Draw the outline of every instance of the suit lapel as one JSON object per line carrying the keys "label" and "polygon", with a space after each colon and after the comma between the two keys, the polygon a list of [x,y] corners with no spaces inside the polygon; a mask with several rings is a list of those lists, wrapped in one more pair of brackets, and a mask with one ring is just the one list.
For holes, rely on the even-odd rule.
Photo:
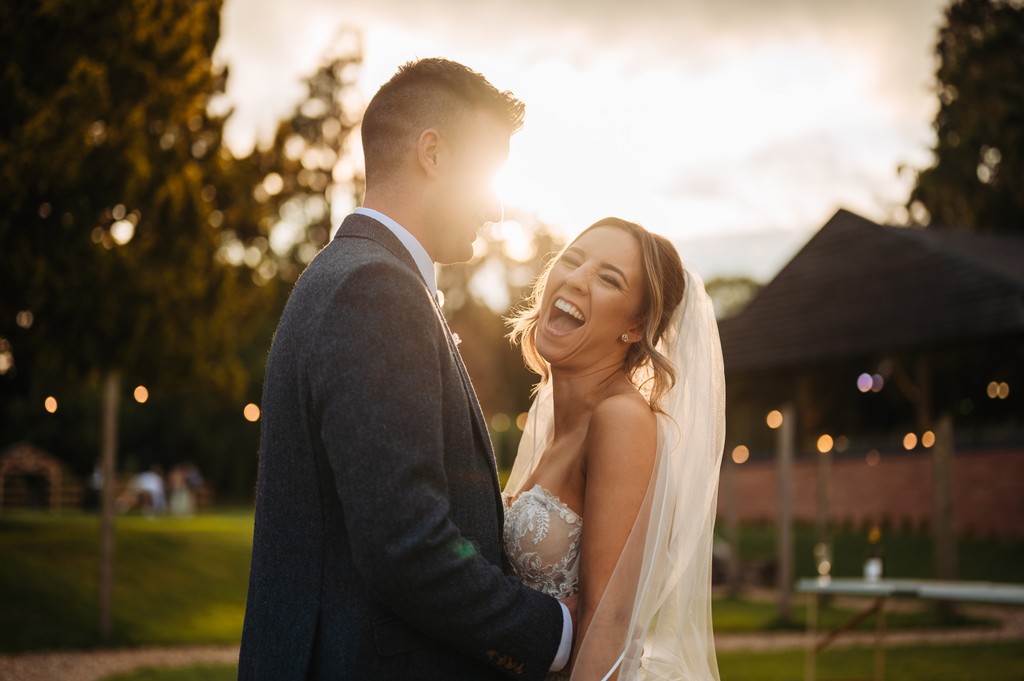
{"label": "suit lapel", "polygon": [[444,329],[450,352],[458,368],[463,385],[471,405],[474,418],[474,425],[487,451],[490,466],[496,477],[497,473],[496,464],[488,433],[485,426],[485,421],[477,398],[467,371],[455,344],[453,336],[441,309],[434,300],[434,307],[438,318]]}

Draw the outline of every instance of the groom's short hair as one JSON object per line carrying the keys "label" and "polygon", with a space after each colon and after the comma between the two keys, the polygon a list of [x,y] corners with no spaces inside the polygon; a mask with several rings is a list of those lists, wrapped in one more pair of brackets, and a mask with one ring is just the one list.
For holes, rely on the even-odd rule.
{"label": "groom's short hair", "polygon": [[457,134],[457,124],[461,116],[475,110],[490,112],[507,125],[510,136],[522,127],[525,105],[509,91],[499,91],[482,75],[459,63],[441,58],[429,58],[405,63],[389,81],[382,86],[370,101],[363,115],[361,130],[367,183],[387,175],[398,166],[403,155],[425,129],[435,128],[444,133]]}

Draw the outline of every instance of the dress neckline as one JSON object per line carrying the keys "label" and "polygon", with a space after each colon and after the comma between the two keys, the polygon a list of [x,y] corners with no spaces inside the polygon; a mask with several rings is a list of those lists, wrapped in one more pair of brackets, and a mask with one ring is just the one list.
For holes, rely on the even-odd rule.
{"label": "dress neckline", "polygon": [[544,496],[567,511],[572,513],[578,518],[582,519],[582,515],[571,507],[558,496],[539,483],[536,483],[530,488],[521,492],[513,497],[505,497],[507,504],[509,508],[526,495],[532,493]]}

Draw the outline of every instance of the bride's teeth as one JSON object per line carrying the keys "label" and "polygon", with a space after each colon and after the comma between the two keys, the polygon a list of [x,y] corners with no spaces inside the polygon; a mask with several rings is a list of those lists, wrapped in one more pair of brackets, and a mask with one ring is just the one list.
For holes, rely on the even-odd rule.
{"label": "bride's teeth", "polygon": [[585,318],[580,310],[570,303],[561,299],[557,299],[554,304],[556,308],[568,314],[581,322],[585,322]]}

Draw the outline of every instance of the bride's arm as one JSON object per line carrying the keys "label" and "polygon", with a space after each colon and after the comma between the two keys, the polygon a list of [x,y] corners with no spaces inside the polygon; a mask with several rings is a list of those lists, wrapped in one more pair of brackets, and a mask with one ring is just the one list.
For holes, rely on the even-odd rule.
{"label": "bride's arm", "polygon": [[[573,657],[574,664],[581,672],[594,666],[595,679],[600,679],[619,655],[633,602],[614,593],[601,602],[642,504],[650,482],[657,444],[657,424],[655,415],[640,395],[623,394],[604,400],[596,409],[591,419],[584,451],[585,485],[579,581],[579,622]],[[587,641],[584,660],[577,659],[583,641]],[[599,621],[593,620],[600,604]],[[597,659],[598,652],[601,657],[610,656],[609,660]]]}

